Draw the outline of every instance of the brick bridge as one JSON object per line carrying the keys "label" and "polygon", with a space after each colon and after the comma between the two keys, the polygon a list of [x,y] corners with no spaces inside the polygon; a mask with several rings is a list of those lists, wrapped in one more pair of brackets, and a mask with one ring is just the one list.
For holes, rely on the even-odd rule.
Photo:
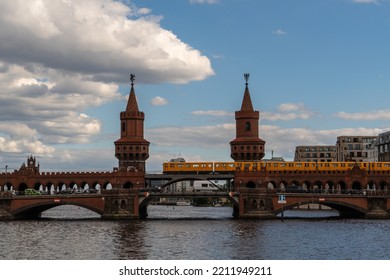
{"label": "brick bridge", "polygon": [[[42,211],[61,205],[74,205],[86,208],[95,212],[105,219],[130,219],[146,217],[148,204],[152,199],[166,197],[192,198],[196,197],[219,198],[227,198],[232,203],[232,216],[239,218],[255,218],[266,219],[275,218],[283,211],[292,209],[298,206],[315,203],[331,207],[339,212],[341,217],[350,218],[388,218],[390,210],[390,200],[388,194],[373,192],[365,192],[357,194],[319,193],[283,193],[268,189],[243,189],[239,192],[165,193],[151,193],[140,191],[136,189],[113,189],[111,190],[103,190],[98,194],[70,194],[29,196],[25,195],[16,196],[4,195],[0,198],[0,219],[18,219],[39,218]],[[280,195],[284,195],[284,201],[280,201]]]}
{"label": "brick bridge", "polygon": [[[346,172],[316,172],[301,174],[294,172],[236,172],[232,174],[189,174],[185,175],[157,174],[147,174],[131,170],[122,172],[115,169],[111,172],[40,172],[39,167],[33,157],[29,157],[27,161],[21,168],[10,173],[0,173],[0,185],[4,186],[0,193],[0,219],[38,218],[42,212],[56,206],[69,204],[87,208],[99,214],[104,219],[130,219],[147,217],[147,204],[154,198],[169,197],[209,197],[226,198],[232,203],[232,215],[237,218],[275,218],[283,211],[307,204],[315,203],[328,206],[338,211],[342,217],[374,218],[390,218],[390,197],[387,190],[387,182],[390,182],[390,175],[385,172],[370,173],[365,170],[354,168]],[[197,193],[192,192],[184,193],[156,193],[147,191],[153,180],[162,180],[164,186],[176,182],[190,180],[227,180],[233,182],[228,191]],[[44,187],[51,191],[65,188],[75,190],[89,188],[94,190],[99,185],[101,190],[88,193],[41,195],[13,195],[10,188],[17,194],[31,188],[38,190]],[[279,186],[299,185],[306,184],[307,189],[288,190]],[[285,201],[280,203],[280,195],[284,195]]]}

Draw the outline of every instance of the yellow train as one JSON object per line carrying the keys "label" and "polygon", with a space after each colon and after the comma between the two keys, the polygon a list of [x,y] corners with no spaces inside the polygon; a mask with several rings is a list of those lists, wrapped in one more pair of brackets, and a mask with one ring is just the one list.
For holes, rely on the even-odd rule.
{"label": "yellow train", "polygon": [[283,162],[261,161],[254,161],[252,162],[169,162],[163,163],[163,173],[168,174],[174,174],[193,173],[197,174],[212,173],[232,173],[238,171],[254,172],[257,171],[280,172],[316,172],[320,171],[337,172],[343,172],[351,169],[357,165],[361,169],[363,169],[369,172],[390,172],[390,162]]}

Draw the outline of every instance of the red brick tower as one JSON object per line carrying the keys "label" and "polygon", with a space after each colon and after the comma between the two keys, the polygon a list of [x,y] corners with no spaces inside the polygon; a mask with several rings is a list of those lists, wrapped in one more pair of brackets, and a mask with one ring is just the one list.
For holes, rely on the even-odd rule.
{"label": "red brick tower", "polygon": [[145,162],[149,155],[149,147],[150,143],[144,139],[144,113],[139,111],[134,88],[135,75],[131,74],[130,76],[131,84],[131,88],[126,110],[120,113],[121,129],[121,138],[114,142],[115,146],[115,155],[119,162],[119,170],[136,171],[134,170],[145,172]]}
{"label": "red brick tower", "polygon": [[241,110],[235,112],[236,126],[236,138],[230,142],[231,148],[231,157],[236,161],[260,161],[264,156],[264,151],[265,141],[259,138],[259,111],[254,111],[248,87],[249,74],[243,74],[246,81],[246,86],[242,103]]}

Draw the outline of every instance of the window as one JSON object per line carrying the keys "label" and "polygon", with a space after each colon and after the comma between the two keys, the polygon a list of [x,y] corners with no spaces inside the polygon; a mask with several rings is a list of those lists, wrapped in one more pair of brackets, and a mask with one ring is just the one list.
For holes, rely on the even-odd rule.
{"label": "window", "polygon": [[245,127],[245,131],[250,131],[251,129],[251,127],[250,122],[246,122]]}

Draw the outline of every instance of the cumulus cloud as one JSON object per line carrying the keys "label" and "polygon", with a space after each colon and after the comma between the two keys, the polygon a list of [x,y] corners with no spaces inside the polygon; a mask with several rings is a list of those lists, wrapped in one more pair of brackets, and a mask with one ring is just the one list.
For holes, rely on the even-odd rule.
{"label": "cumulus cloud", "polygon": [[275,121],[282,120],[286,121],[290,120],[303,119],[308,119],[314,115],[314,113],[309,110],[303,103],[285,103],[280,105],[279,105],[274,112],[262,112],[261,114],[261,118],[265,120]]}
{"label": "cumulus cloud", "polygon": [[205,111],[199,110],[198,110],[191,112],[192,115],[209,116],[215,116],[219,117],[228,116],[234,116],[234,113],[221,110],[209,110]]}
{"label": "cumulus cloud", "polygon": [[333,115],[335,116],[335,117],[348,120],[358,121],[362,121],[385,120],[389,120],[390,118],[390,110],[374,110],[376,111],[366,112],[359,112],[355,113],[339,112]]}
{"label": "cumulus cloud", "polygon": [[165,98],[158,96],[154,97],[150,102],[153,106],[163,106],[168,104],[168,102]]}
{"label": "cumulus cloud", "polygon": [[288,34],[286,33],[288,32],[286,32],[281,29],[276,29],[278,30],[274,30],[272,33],[275,35],[283,36]]}
{"label": "cumulus cloud", "polygon": [[[102,133],[102,125],[100,120],[85,113],[91,106],[98,106],[124,98],[119,92],[118,83],[128,82],[129,73],[135,73],[139,83],[186,83],[191,81],[204,79],[214,73],[208,58],[178,38],[173,32],[163,29],[159,23],[162,17],[153,15],[149,8],[138,8],[130,2],[126,5],[122,2],[111,0],[82,0],[78,1],[60,0],[34,0],[28,1],[16,0],[14,1],[0,1],[0,146],[1,152],[30,153],[34,154],[46,152],[48,157],[55,152],[55,145],[60,144],[89,143]],[[162,106],[165,101],[160,98],[153,100]],[[17,134],[17,129],[24,132]]]}
{"label": "cumulus cloud", "polygon": [[136,73],[140,82],[161,82],[184,83],[194,80],[201,80],[214,74],[209,59],[198,51],[182,41],[170,31],[164,29],[159,25],[158,18],[142,17],[134,17],[138,15],[150,14],[150,10],[144,8],[135,10],[135,7],[129,7],[119,2],[107,0],[62,1],[36,0],[27,1],[16,0],[11,2],[1,1],[0,6],[0,59],[8,63],[24,64],[29,63],[36,64],[52,69],[74,71],[86,75],[91,79],[101,81],[127,81],[127,73]]}

